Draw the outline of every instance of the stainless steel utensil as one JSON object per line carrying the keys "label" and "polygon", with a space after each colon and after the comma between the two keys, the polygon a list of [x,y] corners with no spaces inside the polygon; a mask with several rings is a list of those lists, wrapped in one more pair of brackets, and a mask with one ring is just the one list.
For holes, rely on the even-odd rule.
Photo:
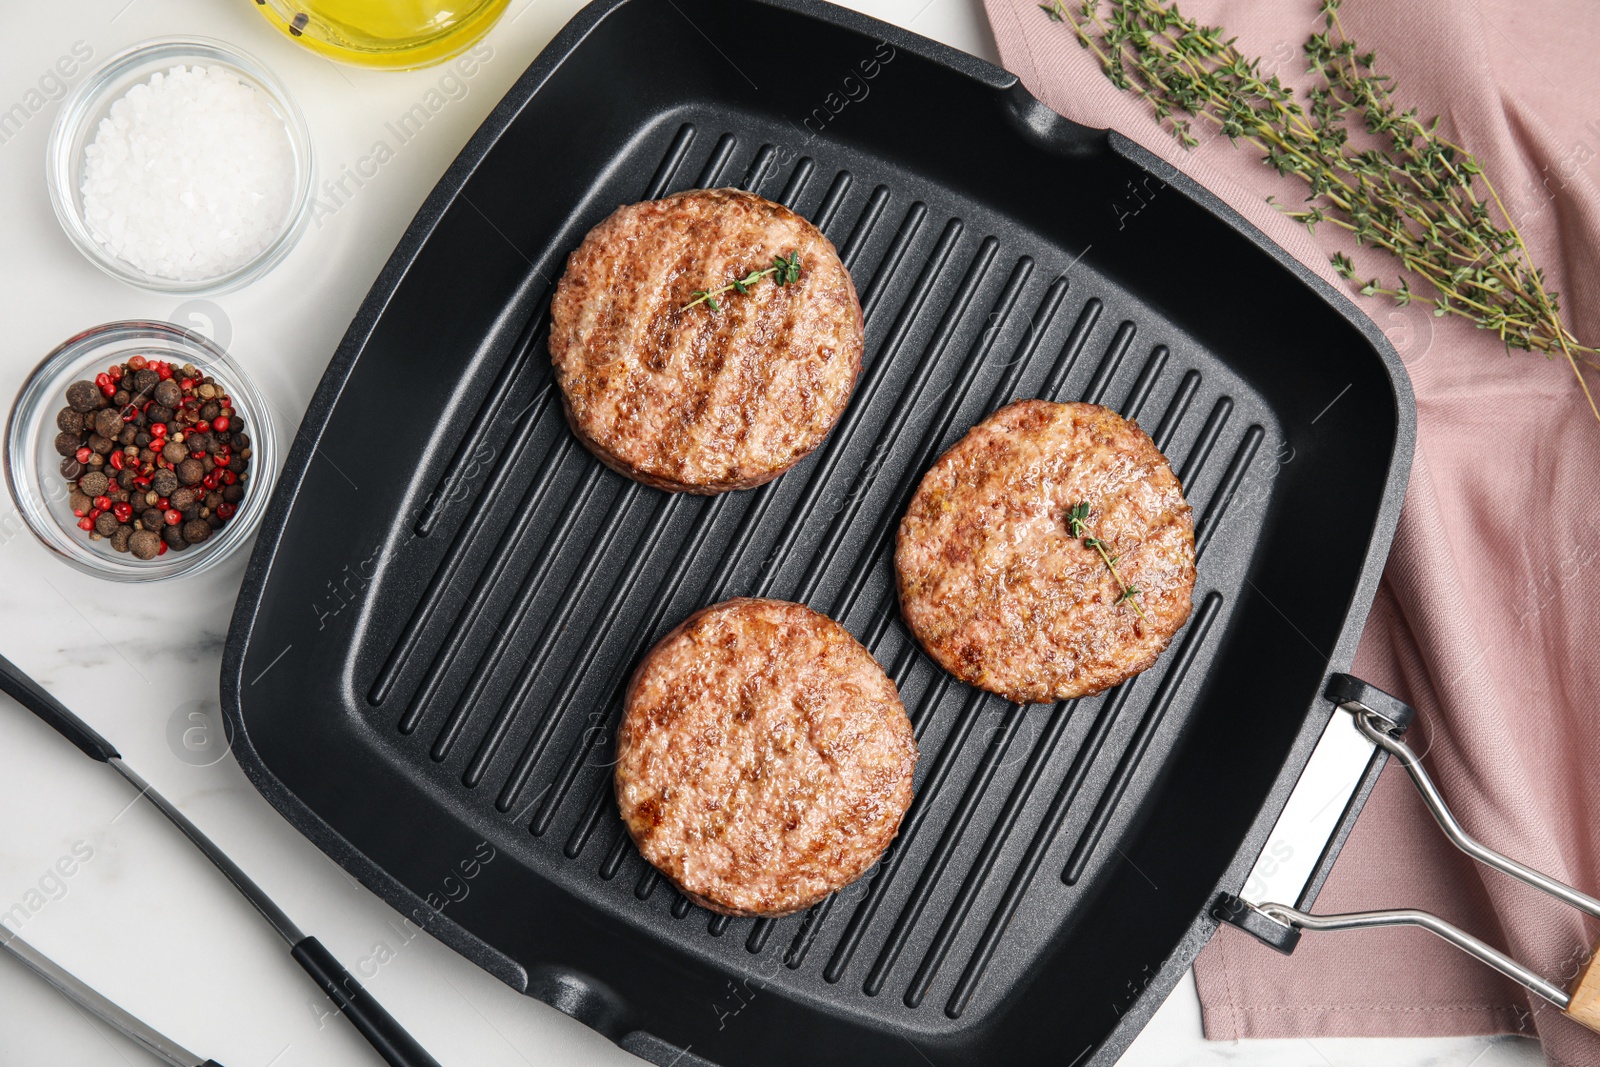
{"label": "stainless steel utensil", "polygon": [[138,1019],[29,945],[20,936],[0,926],[0,949],[12,956],[69,999],[172,1067],[222,1067],[213,1060],[201,1058]]}

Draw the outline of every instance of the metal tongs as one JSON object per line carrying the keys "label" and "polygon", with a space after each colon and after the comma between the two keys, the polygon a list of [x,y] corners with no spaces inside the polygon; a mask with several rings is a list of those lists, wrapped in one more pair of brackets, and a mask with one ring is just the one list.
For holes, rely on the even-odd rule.
{"label": "metal tongs", "polygon": [[[290,947],[290,955],[377,1052],[392,1067],[439,1067],[437,1062],[338,961],[316,937],[306,935],[248,875],[176,807],[124,762],[118,750],[5,657],[0,655],[0,688],[91,758],[108,765],[182,833],[247,900]],[[57,986],[74,999],[78,999],[70,989]],[[114,1018],[106,1020],[123,1029]]]}
{"label": "metal tongs", "polygon": [[[1400,909],[1317,915],[1283,903],[1255,903],[1237,896],[1224,896],[1213,910],[1214,917],[1243,929],[1279,952],[1292,953],[1302,930],[1331,931],[1412,925],[1430,931],[1553,1004],[1574,1021],[1600,1033],[1600,953],[1591,954],[1570,987],[1565,990],[1480,939],[1427,911]],[[1415,752],[1400,739],[1416,715],[1408,704],[1350,675],[1333,675],[1326,695],[1351,716],[1356,730],[1380,751],[1401,762],[1446,837],[1468,856],[1599,919],[1600,900],[1495,851],[1470,836],[1449,809]]]}

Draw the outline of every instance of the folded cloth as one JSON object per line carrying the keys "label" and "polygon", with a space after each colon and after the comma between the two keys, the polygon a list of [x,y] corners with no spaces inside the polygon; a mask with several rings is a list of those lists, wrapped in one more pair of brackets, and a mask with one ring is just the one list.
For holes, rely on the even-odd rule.
{"label": "folded cloth", "polygon": [[[1419,428],[1415,463],[1392,555],[1355,664],[1356,673],[1414,703],[1420,716],[1410,735],[1464,826],[1487,844],[1595,895],[1600,892],[1600,430],[1564,361],[1505,349],[1492,333],[1377,298],[1355,298],[1399,349],[1415,386]],[[1345,0],[1340,21],[1362,49],[1374,49],[1403,106],[1444,117],[1446,133],[1482,160],[1580,339],[1600,341],[1600,18],[1594,0],[1413,0]],[[1281,957],[1225,926],[1195,964],[1207,1035],[1213,1038],[1536,1033],[1553,1064],[1600,1065],[1600,1040],[1545,1003],[1420,929],[1308,934],[1292,957]],[[1443,839],[1398,766],[1382,777],[1316,906],[1321,912],[1404,906],[1427,908],[1473,931],[1556,982],[1567,984],[1600,938],[1600,925],[1526,886],[1470,862]],[[1160,127],[1145,101],[1113,87],[1067,26],[1048,20],[1034,0],[985,0],[1001,57],[1035,95],[1074,121],[1120,130],[1196,178],[1306,264],[1341,286],[1328,265],[1331,252],[1351,253],[1362,276],[1395,276],[1395,263],[1325,224],[1312,234],[1265,203],[1269,194],[1294,204],[1305,186],[1264,166],[1257,151],[1214,136],[1187,153]],[[1322,26],[1315,0],[1179,0],[1184,14],[1221,30],[1290,85],[1308,85],[1301,45]]]}

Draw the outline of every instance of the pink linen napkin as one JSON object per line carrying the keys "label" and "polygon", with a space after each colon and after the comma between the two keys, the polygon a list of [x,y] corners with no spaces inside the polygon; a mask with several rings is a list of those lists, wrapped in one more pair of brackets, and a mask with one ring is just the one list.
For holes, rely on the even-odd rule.
{"label": "pink linen napkin", "polygon": [[[1398,535],[1355,666],[1356,673],[1414,703],[1420,716],[1410,735],[1464,826],[1486,843],[1593,894],[1600,894],[1600,432],[1564,362],[1504,350],[1497,338],[1458,320],[1355,296],[1403,354],[1416,391],[1420,440]],[[1377,49],[1379,70],[1393,75],[1402,104],[1445,117],[1446,131],[1484,162],[1579,337],[1593,344],[1600,336],[1600,10],[1593,0],[1408,0],[1346,0],[1340,19],[1362,49]],[[1224,926],[1195,966],[1210,1038],[1521,1033],[1538,1035],[1552,1064],[1600,1065],[1600,1036],[1419,929],[1305,935],[1293,957],[1282,957]],[[1564,986],[1600,938],[1600,923],[1467,859],[1445,842],[1402,772],[1392,765],[1381,780],[1316,906],[1322,912],[1408,906],[1429,909],[1483,937]],[[1352,253],[1363,276],[1394,276],[1392,260],[1357,249],[1327,224],[1313,236],[1266,204],[1268,194],[1293,204],[1305,186],[1262,165],[1257,151],[1216,138],[1186,153],[1157,124],[1144,102],[1112,87],[1066,25],[1049,22],[1034,0],[985,0],[1003,61],[1042,100],[1072,120],[1122,131],[1195,177],[1307,264],[1339,285],[1327,262],[1332,251]],[[1315,0],[1179,0],[1186,15],[1219,27],[1291,85],[1307,84],[1301,45],[1321,25]]]}

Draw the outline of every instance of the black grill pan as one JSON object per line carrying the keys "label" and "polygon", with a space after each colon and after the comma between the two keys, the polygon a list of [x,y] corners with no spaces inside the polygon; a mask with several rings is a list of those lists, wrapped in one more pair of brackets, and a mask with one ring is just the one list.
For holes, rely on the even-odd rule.
{"label": "black grill pan", "polygon": [[[656,1064],[1112,1063],[1214,930],[1210,901],[1239,887],[1331,711],[1318,697],[1330,672],[1347,667],[1392,534],[1410,456],[1414,420],[1404,372],[1371,323],[1207,193],[1123,138],[1060,119],[999,69],[878,22],[811,0],[596,0],[564,29],[499,105],[428,199],[366,299],[309,405],[247,573],[224,656],[223,697],[245,772],[292,823],[393,906],[513,986],[557,1006]],[[709,498],[662,494],[607,471],[572,439],[552,389],[544,335],[550,286],[582,234],[622,202],[712,185],[738,185],[790,204],[829,234],[855,278],[868,322],[865,368],[848,412],[819,451],[767,487]],[[914,803],[895,844],[868,877],[802,915],[775,921],[719,918],[690,905],[643,863],[624,834],[608,784],[620,685],[645,648],[698,606],[743,593],[802,600],[846,623],[899,683],[922,749]],[[1194,615],[1155,668],[1103,696],[1056,705],[1015,706],[954,681],[921,656],[901,626],[893,596],[891,533],[921,472],[976,421],[1011,398],[1095,400],[1139,420],[1173,461],[1196,513],[1200,563]]]}

